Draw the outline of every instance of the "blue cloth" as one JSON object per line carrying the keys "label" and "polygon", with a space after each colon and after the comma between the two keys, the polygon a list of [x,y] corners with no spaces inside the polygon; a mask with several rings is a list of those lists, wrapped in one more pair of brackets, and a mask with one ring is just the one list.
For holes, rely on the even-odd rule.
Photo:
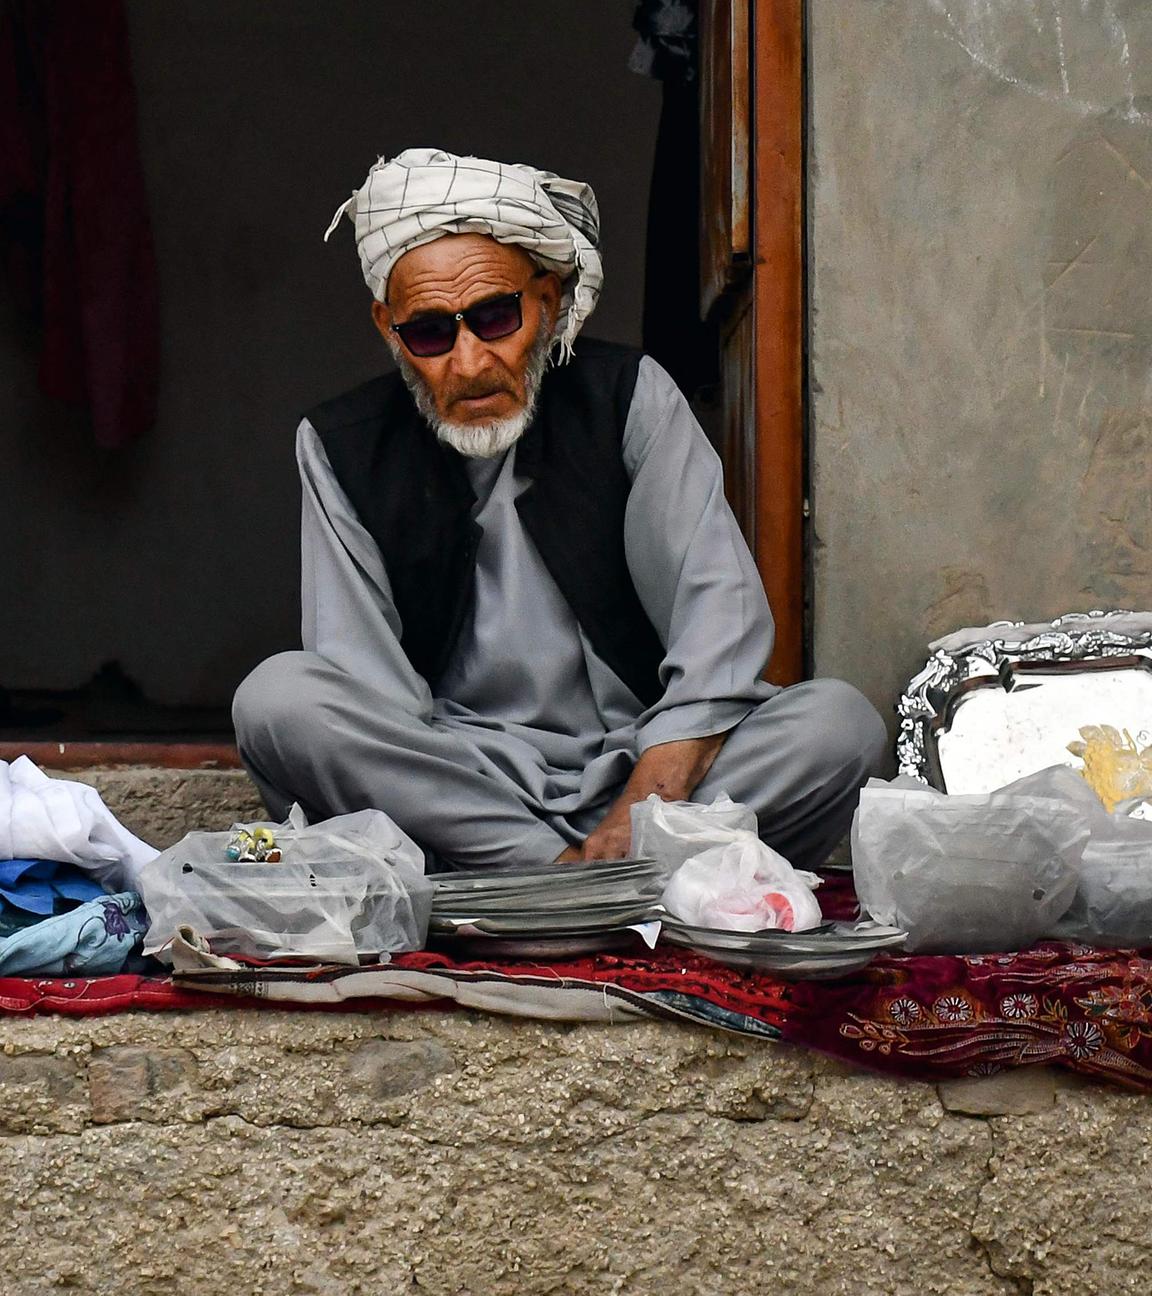
{"label": "blue cloth", "polygon": [[45,918],[0,940],[0,976],[27,976],[108,975],[121,972],[140,950],[149,924],[142,900],[136,892],[124,892],[91,900],[68,912]]}
{"label": "blue cloth", "polygon": [[46,860],[0,860],[0,902],[32,914],[48,916],[72,903],[83,903],[105,895],[104,887],[75,865]]}

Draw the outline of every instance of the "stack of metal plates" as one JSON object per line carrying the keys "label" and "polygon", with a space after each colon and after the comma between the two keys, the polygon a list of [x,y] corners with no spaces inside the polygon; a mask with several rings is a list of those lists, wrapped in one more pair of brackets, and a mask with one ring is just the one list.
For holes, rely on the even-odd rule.
{"label": "stack of metal plates", "polygon": [[783,977],[801,979],[817,979],[843,976],[863,968],[882,950],[899,949],[906,939],[906,932],[870,921],[854,923],[826,923],[816,928],[797,933],[780,930],[747,932],[695,927],[664,913],[660,938],[732,966],[764,970]]}
{"label": "stack of metal plates", "polygon": [[453,951],[490,957],[563,958],[623,947],[637,939],[633,927],[654,919],[665,876],[657,862],[641,858],[450,872],[437,875],[429,936],[443,947],[450,944]]}

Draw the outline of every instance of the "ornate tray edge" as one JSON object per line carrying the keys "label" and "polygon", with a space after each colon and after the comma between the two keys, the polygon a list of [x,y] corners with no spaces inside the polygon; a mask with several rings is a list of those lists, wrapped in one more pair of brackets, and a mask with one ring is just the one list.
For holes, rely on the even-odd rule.
{"label": "ornate tray edge", "polygon": [[[1069,613],[1048,624],[1046,629],[1020,642],[1008,642],[1006,637],[988,637],[952,650],[937,649],[906,687],[896,706],[900,724],[896,747],[899,773],[931,786],[943,788],[938,763],[934,758],[933,723],[943,712],[954,689],[977,675],[997,675],[1005,663],[1046,660],[1072,662],[1105,657],[1131,655],[1152,652],[1152,627],[1140,634],[1123,633],[1108,625],[1110,619],[1137,615],[1127,610],[1098,610],[1085,613]],[[1005,621],[988,626],[988,630],[1010,631],[1030,623]]]}

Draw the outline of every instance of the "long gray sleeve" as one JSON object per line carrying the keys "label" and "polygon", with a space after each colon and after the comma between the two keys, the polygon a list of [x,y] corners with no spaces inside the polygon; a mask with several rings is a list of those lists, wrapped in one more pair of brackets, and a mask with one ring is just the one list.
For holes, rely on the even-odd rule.
{"label": "long gray sleeve", "polygon": [[428,683],[414,670],[400,644],[401,623],[392,598],[390,583],[379,550],[339,486],[316,431],[306,419],[297,432],[297,455],[302,487],[302,641],[305,649],[319,654],[349,674],[379,689],[413,715],[427,722],[433,709]]}
{"label": "long gray sleeve", "polygon": [[759,574],[724,496],[721,464],[676,384],[655,361],[643,358],[624,438],[624,460],[633,483],[626,514],[625,539],[627,557],[636,590],[667,650],[659,673],[666,692],[637,720],[637,753],[659,743],[726,732],[777,690],[759,678],[773,647],[773,622]]}

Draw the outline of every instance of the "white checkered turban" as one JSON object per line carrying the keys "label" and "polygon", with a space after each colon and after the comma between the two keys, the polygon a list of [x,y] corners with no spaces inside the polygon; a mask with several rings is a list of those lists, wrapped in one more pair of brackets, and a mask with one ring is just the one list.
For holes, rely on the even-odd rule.
{"label": "white checkered turban", "polygon": [[390,159],[379,158],[364,182],[336,212],[325,237],[329,237],[344,214],[353,222],[364,277],[376,300],[385,301],[390,273],[400,257],[412,249],[450,233],[483,233],[498,241],[523,247],[541,267],[558,273],[565,287],[553,337],[561,362],[569,358],[576,335],[597,304],[603,280],[599,238],[599,212],[593,191],[586,183],[564,179],[533,167],[459,156],[435,149],[413,148]]}

